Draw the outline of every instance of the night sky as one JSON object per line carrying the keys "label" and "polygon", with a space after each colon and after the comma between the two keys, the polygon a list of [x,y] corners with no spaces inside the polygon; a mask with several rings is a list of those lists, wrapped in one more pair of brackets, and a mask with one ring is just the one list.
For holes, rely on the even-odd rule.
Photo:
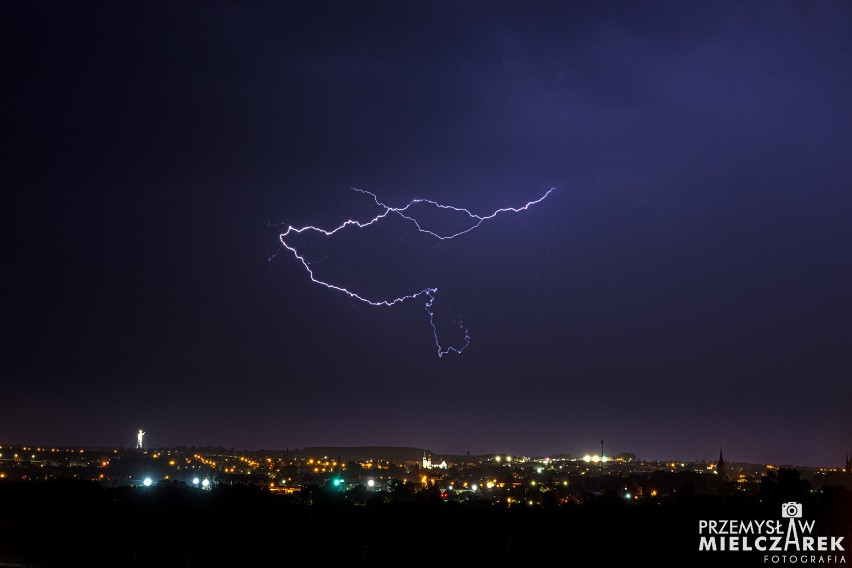
{"label": "night sky", "polygon": [[[557,2],[215,2],[12,2],[0,6],[3,114],[0,435],[0,443],[130,446],[140,426],[152,446],[190,444],[282,449],[318,445],[407,445],[446,453],[594,454],[604,438],[608,455],[631,451],[645,458],[716,459],[721,444],[727,460],[808,465],[839,465],[852,446],[852,11],[849,2]],[[527,202],[556,187],[549,199],[523,214],[501,216],[461,239],[436,244],[399,220],[325,239],[303,237],[298,243],[317,271],[374,298],[438,286],[435,313],[442,341],[459,344],[458,318],[470,328],[470,348],[438,358],[422,300],[377,309],[311,283],[301,265],[277,241],[287,224],[333,227],[348,218],[366,220],[382,211],[351,186],[371,191],[392,206],[423,196],[483,213]],[[432,227],[449,228],[460,223],[453,215],[431,215]]]}

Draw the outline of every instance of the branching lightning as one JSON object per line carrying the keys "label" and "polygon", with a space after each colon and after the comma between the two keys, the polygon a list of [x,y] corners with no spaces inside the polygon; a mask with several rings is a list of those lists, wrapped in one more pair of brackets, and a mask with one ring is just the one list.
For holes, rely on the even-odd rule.
{"label": "branching lightning", "polygon": [[[330,230],[309,225],[299,228],[288,225],[287,230],[278,236],[283,247],[290,251],[306,270],[311,281],[327,288],[341,292],[352,298],[373,306],[391,306],[420,297],[426,298],[424,307],[429,317],[429,323],[432,329],[438,356],[441,357],[451,352],[460,354],[470,345],[470,333],[462,320],[457,323],[463,334],[463,344],[459,347],[448,346],[443,348],[440,342],[432,308],[438,289],[434,287],[428,287],[416,292],[390,299],[370,299],[340,285],[318,279],[305,258],[295,247],[287,242],[288,237],[306,232],[312,232],[329,237],[348,228],[365,229],[393,214],[413,224],[419,232],[441,241],[455,239],[473,231],[485,222],[505,213],[520,213],[545,200],[555,190],[551,188],[540,197],[519,207],[500,208],[487,215],[477,215],[467,209],[439,203],[429,199],[414,199],[403,207],[392,207],[380,201],[374,193],[353,187],[354,191],[370,196],[382,211],[374,217],[366,222],[350,219]],[[443,234],[424,228],[409,209],[419,204],[467,215],[471,222],[469,228],[450,234]]]}

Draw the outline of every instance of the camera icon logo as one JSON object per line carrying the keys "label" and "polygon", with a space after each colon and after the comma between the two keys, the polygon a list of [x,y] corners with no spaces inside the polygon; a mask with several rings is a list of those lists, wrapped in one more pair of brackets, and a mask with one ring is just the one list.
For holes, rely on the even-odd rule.
{"label": "camera icon logo", "polygon": [[781,505],[782,518],[802,518],[802,507],[801,503],[793,502],[788,502]]}

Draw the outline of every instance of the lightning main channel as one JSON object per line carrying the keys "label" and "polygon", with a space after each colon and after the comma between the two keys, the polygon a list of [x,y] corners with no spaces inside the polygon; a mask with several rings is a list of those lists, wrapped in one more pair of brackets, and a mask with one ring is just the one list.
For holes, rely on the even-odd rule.
{"label": "lightning main channel", "polygon": [[[554,188],[549,189],[540,197],[521,206],[500,208],[487,215],[478,215],[465,208],[442,204],[433,200],[420,198],[412,200],[403,207],[392,207],[380,201],[376,194],[359,188],[350,188],[355,191],[371,197],[382,212],[365,222],[352,219],[346,220],[338,226],[329,230],[310,225],[298,228],[288,225],[287,230],[278,236],[283,247],[291,252],[306,270],[311,282],[342,293],[352,298],[375,307],[391,306],[420,297],[426,298],[424,306],[429,318],[439,358],[451,352],[460,354],[470,345],[470,334],[462,319],[457,323],[463,334],[463,344],[459,347],[448,346],[443,348],[440,342],[432,308],[438,291],[438,287],[428,287],[416,292],[390,299],[371,299],[341,285],[321,280],[315,275],[304,255],[300,254],[295,246],[287,242],[288,237],[308,232],[315,233],[328,237],[347,229],[366,229],[393,214],[414,225],[419,232],[441,241],[455,239],[473,231],[485,222],[505,213],[520,213],[542,202],[553,192]],[[423,205],[466,215],[472,224],[466,229],[450,234],[443,234],[424,228],[413,214],[408,210],[416,205]]]}

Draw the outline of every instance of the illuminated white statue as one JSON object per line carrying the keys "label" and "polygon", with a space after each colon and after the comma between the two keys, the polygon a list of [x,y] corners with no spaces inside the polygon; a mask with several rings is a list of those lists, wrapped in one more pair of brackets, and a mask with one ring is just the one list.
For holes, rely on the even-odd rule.
{"label": "illuminated white statue", "polygon": [[142,449],[143,447],[143,437],[146,433],[141,429],[139,429],[137,435],[137,442],[136,449]]}

